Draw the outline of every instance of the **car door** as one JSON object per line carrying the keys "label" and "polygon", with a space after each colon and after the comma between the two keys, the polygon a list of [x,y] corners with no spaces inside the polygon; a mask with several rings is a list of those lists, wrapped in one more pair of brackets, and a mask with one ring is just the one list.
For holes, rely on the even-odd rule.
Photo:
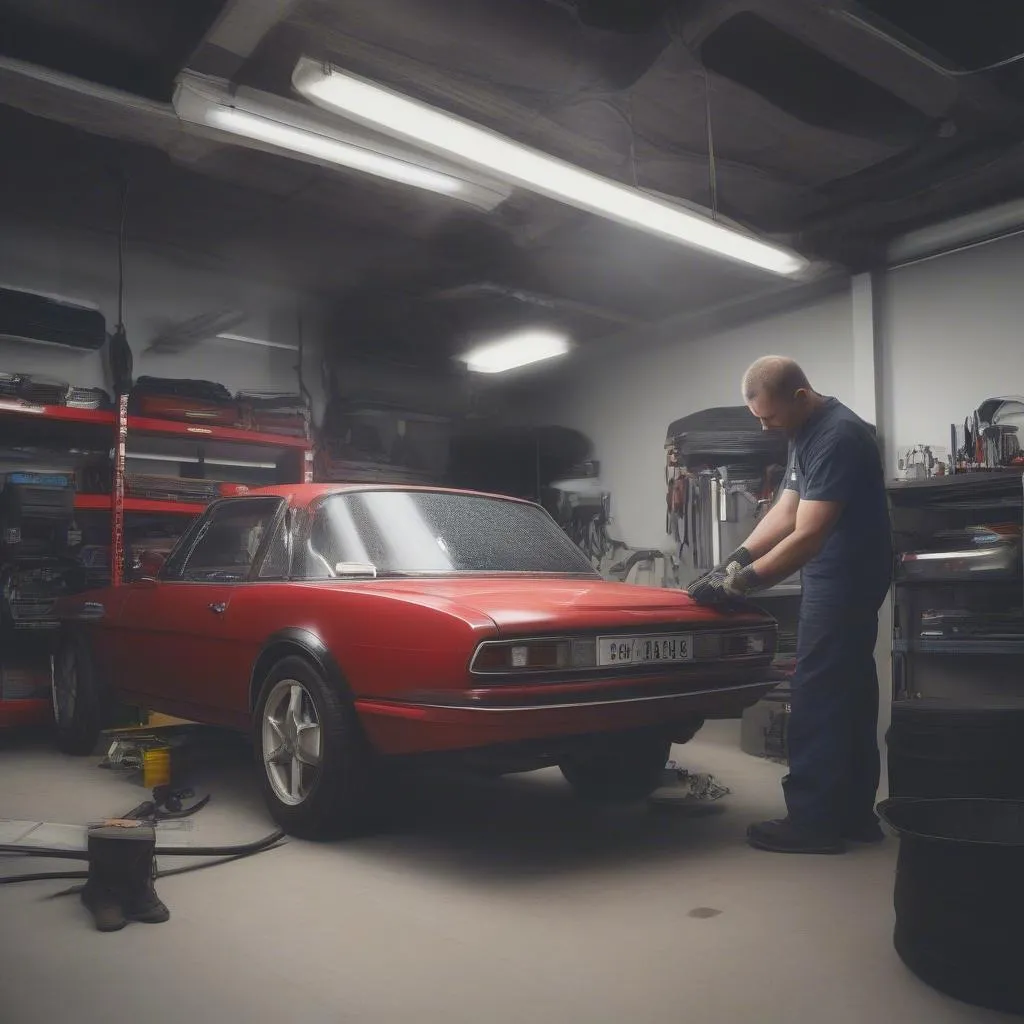
{"label": "car door", "polygon": [[118,626],[118,686],[123,692],[149,699],[153,706],[180,713],[224,710],[227,692],[238,693],[238,673],[245,671],[231,627],[231,603],[241,587],[252,585],[254,570],[284,514],[286,502],[280,497],[257,496],[226,499],[214,504],[174,550],[158,578],[129,584],[132,592],[121,611]]}

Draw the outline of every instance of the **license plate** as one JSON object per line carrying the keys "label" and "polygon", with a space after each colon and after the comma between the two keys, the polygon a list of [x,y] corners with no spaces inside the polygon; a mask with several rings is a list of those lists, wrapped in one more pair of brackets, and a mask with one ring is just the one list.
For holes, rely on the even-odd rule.
{"label": "license plate", "polygon": [[660,634],[649,636],[610,636],[598,638],[598,665],[603,666],[665,664],[678,663],[693,660],[693,635],[668,635]]}

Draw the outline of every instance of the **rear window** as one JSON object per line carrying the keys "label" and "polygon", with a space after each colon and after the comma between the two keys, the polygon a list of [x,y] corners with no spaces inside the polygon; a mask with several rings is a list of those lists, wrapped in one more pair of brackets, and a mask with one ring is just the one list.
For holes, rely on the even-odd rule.
{"label": "rear window", "polygon": [[491,497],[432,492],[390,490],[357,492],[335,495],[324,500],[317,508],[305,553],[305,575],[310,578],[344,577],[371,565],[378,575],[445,575],[471,573],[500,573],[597,575],[591,564],[544,510],[528,504]]}

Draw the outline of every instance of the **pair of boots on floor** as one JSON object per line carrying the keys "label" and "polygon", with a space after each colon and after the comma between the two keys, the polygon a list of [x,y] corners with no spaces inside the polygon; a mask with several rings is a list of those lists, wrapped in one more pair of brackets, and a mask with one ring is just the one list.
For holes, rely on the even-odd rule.
{"label": "pair of boots on floor", "polygon": [[155,829],[147,825],[105,825],[89,828],[88,835],[89,872],[87,881],[81,892],[81,900],[93,915],[97,930],[107,932],[120,930],[130,921],[149,923],[164,923],[170,918],[170,912],[157,895],[154,885],[155,869]]}

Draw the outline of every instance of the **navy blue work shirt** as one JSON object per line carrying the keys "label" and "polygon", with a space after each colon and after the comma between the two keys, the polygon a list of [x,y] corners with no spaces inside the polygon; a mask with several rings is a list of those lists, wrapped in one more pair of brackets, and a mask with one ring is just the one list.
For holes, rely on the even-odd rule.
{"label": "navy blue work shirt", "polygon": [[804,596],[841,604],[881,603],[890,585],[892,570],[892,537],[882,461],[873,428],[835,398],[828,397],[791,442],[786,487],[797,491],[801,499],[842,503],[842,512],[819,553],[803,569],[802,581]]}

